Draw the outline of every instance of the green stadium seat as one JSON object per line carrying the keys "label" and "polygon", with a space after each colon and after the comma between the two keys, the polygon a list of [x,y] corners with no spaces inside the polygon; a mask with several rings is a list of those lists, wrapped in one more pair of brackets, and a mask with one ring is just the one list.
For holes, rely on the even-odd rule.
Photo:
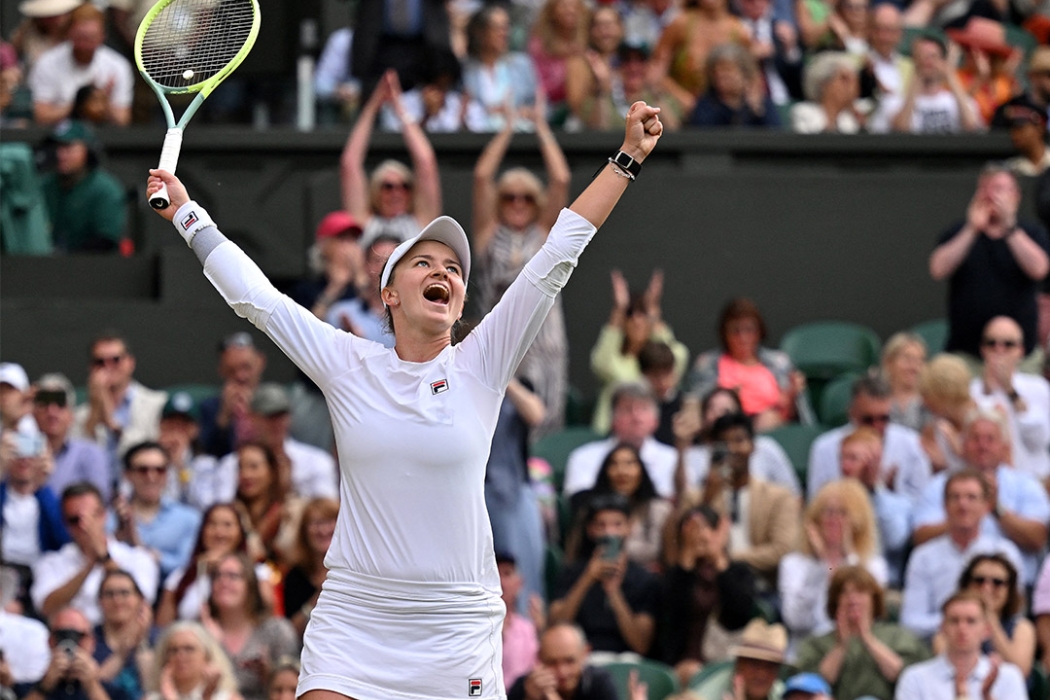
{"label": "green stadium seat", "polygon": [[825,386],[821,396],[821,401],[818,415],[821,423],[830,427],[838,427],[848,422],[848,412],[853,384],[861,375],[857,373],[847,373],[832,380]]}
{"label": "green stadium seat", "polygon": [[921,337],[926,344],[928,357],[944,351],[949,331],[947,319],[934,319],[914,325],[909,331]]}
{"label": "green stadium seat", "polygon": [[777,441],[787,454],[792,463],[803,489],[807,483],[807,474],[809,453],[811,445],[816,438],[828,429],[821,424],[813,425],[787,424],[767,433],[767,435]]}
{"label": "green stadium seat", "polygon": [[789,330],[782,338],[779,348],[790,356],[795,366],[809,378],[831,379],[845,372],[862,372],[879,362],[881,341],[875,331],[863,325],[848,322],[832,321],[806,323]]}
{"label": "green stadium seat", "polygon": [[603,438],[588,427],[577,426],[568,428],[540,439],[532,446],[532,455],[546,459],[551,466],[552,470],[554,485],[557,492],[561,491],[563,485],[567,460],[571,452],[578,446]]}
{"label": "green stadium seat", "polygon": [[615,662],[601,666],[613,676],[620,698],[629,699],[629,679],[631,671],[637,671],[639,681],[646,683],[648,687],[648,700],[662,700],[678,690],[678,682],[671,667],[659,662],[648,660],[643,660],[636,662]]}
{"label": "green stadium seat", "polygon": [[709,664],[694,675],[690,680],[688,684],[689,691],[696,691],[713,681],[716,677],[731,672],[735,661],[729,660]]}
{"label": "green stadium seat", "polygon": [[546,597],[548,601],[552,599],[552,595],[561,569],[564,556],[563,552],[559,546],[550,542],[546,547],[545,553],[544,576],[544,581],[546,589]]}

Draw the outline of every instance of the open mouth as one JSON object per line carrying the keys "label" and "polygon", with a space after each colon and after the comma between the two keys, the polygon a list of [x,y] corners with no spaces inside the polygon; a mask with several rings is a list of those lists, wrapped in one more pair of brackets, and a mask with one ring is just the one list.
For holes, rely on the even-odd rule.
{"label": "open mouth", "polygon": [[424,289],[423,295],[425,299],[432,302],[442,304],[449,304],[450,292],[444,285],[436,284],[432,284]]}

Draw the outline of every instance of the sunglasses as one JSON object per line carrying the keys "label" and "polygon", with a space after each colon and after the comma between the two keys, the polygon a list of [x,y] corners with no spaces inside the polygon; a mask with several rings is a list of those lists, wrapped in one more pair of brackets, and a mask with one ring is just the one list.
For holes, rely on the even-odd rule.
{"label": "sunglasses", "polygon": [[1021,345],[1020,341],[1010,339],[1006,339],[984,338],[981,343],[983,347],[993,349],[998,347],[1005,349],[1015,349]]}
{"label": "sunglasses", "polygon": [[872,414],[860,416],[859,421],[862,425],[869,426],[873,426],[877,424],[885,424],[890,422],[890,415],[888,414]]}
{"label": "sunglasses", "polygon": [[405,182],[382,182],[380,185],[380,189],[387,192],[398,190],[407,191],[411,189],[411,185]]}
{"label": "sunglasses", "polygon": [[94,367],[115,366],[119,365],[124,358],[124,354],[106,357],[93,357],[90,364]]}
{"label": "sunglasses", "polygon": [[67,403],[67,394],[63,391],[55,391],[39,390],[34,399],[35,404],[42,406],[56,405],[62,408],[66,407]]}
{"label": "sunglasses", "polygon": [[150,473],[161,475],[167,471],[167,465],[160,466],[158,465],[137,465],[131,467],[129,471],[142,475]]}
{"label": "sunglasses", "polygon": [[135,591],[131,589],[108,589],[100,592],[100,598],[107,599],[128,598],[134,595]]}
{"label": "sunglasses", "polygon": [[997,588],[1006,586],[1009,582],[1005,579],[993,577],[977,576],[971,577],[971,583],[979,587],[989,583]]}
{"label": "sunglasses", "polygon": [[507,192],[499,194],[500,201],[504,203],[513,203],[517,201],[521,201],[528,204],[535,204],[536,200],[534,195],[527,193],[512,193]]}

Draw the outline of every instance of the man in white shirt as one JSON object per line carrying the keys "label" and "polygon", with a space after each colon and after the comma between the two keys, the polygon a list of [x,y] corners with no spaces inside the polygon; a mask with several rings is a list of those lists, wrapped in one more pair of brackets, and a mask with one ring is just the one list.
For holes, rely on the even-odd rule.
{"label": "man in white shirt", "polygon": [[870,23],[869,51],[868,57],[877,82],[880,95],[903,95],[914,72],[914,66],[911,60],[903,55],[897,50],[903,35],[903,22],[900,10],[893,3],[880,3],[871,10]]}
{"label": "man in white shirt", "polygon": [[[1029,586],[1034,582],[1039,558],[1046,544],[1050,519],[1050,499],[1040,484],[1033,478],[1005,464],[1004,460],[1009,452],[1008,430],[1001,416],[997,412],[981,411],[967,426],[963,435],[962,457],[966,465],[980,474],[990,488],[989,512],[979,524],[981,533],[1010,540],[1022,552],[1024,565],[1019,570],[1020,578]],[[950,529],[939,495],[948,477],[944,472],[933,479],[915,505],[913,517],[913,543],[919,545]]]}
{"label": "man in white shirt", "polygon": [[807,479],[807,493],[812,497],[824,484],[842,477],[840,455],[842,439],[862,426],[872,428],[882,436],[883,444],[881,479],[892,490],[914,499],[920,495],[930,477],[931,469],[929,460],[921,445],[919,434],[909,428],[889,422],[891,400],[890,388],[883,379],[873,374],[859,378],[853,385],[849,412],[850,423],[830,431],[817,438],[811,447]]}
{"label": "man in white shirt", "polygon": [[70,116],[77,91],[85,85],[91,84],[101,89],[107,96],[109,122],[124,126],[130,122],[134,75],[130,62],[117,52],[104,45],[106,37],[104,14],[90,3],[85,3],[72,12],[66,41],[43,53],[36,62],[27,80],[32,91],[34,121],[41,125],[54,125]]}
{"label": "man in white shirt", "polygon": [[159,566],[147,549],[127,545],[106,534],[106,509],[98,489],[87,482],[71,485],[63,492],[61,504],[63,518],[72,541],[58,550],[44,555],[33,564],[33,583],[30,593],[34,605],[42,615],[48,616],[65,607],[72,606],[82,611],[94,625],[102,621],[98,600],[98,592],[104,573],[110,570],[123,569],[131,574],[151,606],[158,589]]}
{"label": "man in white shirt", "polygon": [[[294,494],[306,498],[322,497],[338,499],[338,476],[335,462],[330,454],[314,446],[297,441],[289,436],[291,421],[291,401],[284,388],[274,383],[262,383],[256,390],[251,401],[251,417],[255,439],[274,451],[281,469],[290,469],[290,483]],[[235,451],[218,462],[213,502],[228,502],[234,499],[237,483],[237,455]],[[208,481],[203,474],[201,479]]]}
{"label": "man in white shirt", "polygon": [[674,477],[678,457],[676,449],[655,440],[654,435],[659,423],[659,411],[656,399],[651,389],[645,384],[632,382],[621,384],[612,395],[612,430],[609,438],[585,444],[572,451],[568,457],[563,490],[567,496],[593,487],[604,459],[617,444],[626,443],[638,448],[643,462],[656,490],[662,497],[671,498],[675,496]]}
{"label": "man in white shirt", "polygon": [[1016,321],[1006,316],[997,316],[990,320],[983,330],[980,350],[983,363],[982,375],[971,380],[970,394],[981,408],[999,412],[1008,418],[1011,442],[1010,461],[1017,470],[1046,482],[1050,477],[1050,383],[1038,375],[1018,373],[1017,369],[1024,356],[1023,330]]}
{"label": "man in white shirt", "polygon": [[1010,540],[991,534],[981,534],[981,521],[989,511],[991,492],[988,482],[976,470],[964,470],[950,475],[944,486],[943,495],[947,521],[943,533],[913,550],[905,572],[900,623],[920,637],[930,638],[941,623],[941,606],[957,588],[959,577],[972,557],[980,553],[1002,553],[1021,571],[1021,554]]}
{"label": "man in white shirt", "polygon": [[912,79],[902,93],[884,96],[868,121],[867,130],[876,133],[898,132],[917,133],[947,133],[974,132],[984,128],[975,101],[966,93],[955,72],[955,68],[948,59],[946,47],[941,41],[929,35],[924,35],[915,39],[912,45],[912,56],[915,67]]}
{"label": "man in white shirt", "polygon": [[904,669],[897,684],[895,696],[896,700],[954,700],[965,698],[988,700],[1020,700],[1028,696],[1025,681],[1020,669],[1012,664],[993,659],[981,653],[981,645],[990,633],[986,619],[985,603],[976,592],[962,591],[951,596],[942,606],[943,620],[940,626],[946,645],[945,651],[932,659]]}

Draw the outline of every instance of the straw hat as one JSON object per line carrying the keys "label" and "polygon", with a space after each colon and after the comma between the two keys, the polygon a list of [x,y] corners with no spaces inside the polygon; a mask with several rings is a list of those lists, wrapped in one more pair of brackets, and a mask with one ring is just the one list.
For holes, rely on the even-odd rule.
{"label": "straw hat", "polygon": [[746,625],[739,639],[738,644],[730,650],[730,655],[736,658],[745,658],[782,664],[788,643],[788,637],[785,627],[779,624],[770,624],[760,618],[754,618]]}
{"label": "straw hat", "polygon": [[40,18],[55,17],[66,14],[82,4],[82,0],[26,0],[19,5],[19,12],[24,16],[34,18]]}

